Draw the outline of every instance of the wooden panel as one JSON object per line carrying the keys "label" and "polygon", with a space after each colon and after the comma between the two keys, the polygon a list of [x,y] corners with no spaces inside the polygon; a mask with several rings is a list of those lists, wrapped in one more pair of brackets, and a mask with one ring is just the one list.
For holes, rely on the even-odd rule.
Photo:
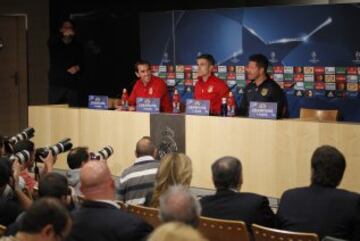
{"label": "wooden panel", "polygon": [[258,120],[242,118],[232,118],[186,116],[186,146],[187,154],[193,159],[194,171],[192,185],[200,187],[213,188],[210,166],[217,158],[227,155],[232,155],[239,158],[242,162],[243,166],[244,184],[242,190],[261,193],[268,196],[280,197],[284,190],[295,187],[309,185],[310,181],[310,161],[312,153],[318,146],[326,144],[334,145],[342,151],[347,159],[347,169],[341,187],[358,192],[360,191],[360,177],[356,175],[355,170],[360,170],[359,154],[360,134],[360,125],[352,124],[321,123],[295,120]]}
{"label": "wooden panel", "polygon": [[133,164],[135,157],[135,147],[136,143],[141,137],[150,135],[150,115],[146,113],[118,112],[119,111],[100,111],[84,109],[80,109],[80,144],[83,145],[89,146],[90,150],[97,151],[107,145],[111,145],[114,149],[114,154],[109,158],[108,163],[113,175],[120,175],[123,170]]}
{"label": "wooden panel", "polygon": [[[80,114],[79,109],[75,108],[68,108],[60,105],[55,107],[51,106],[29,106],[29,126],[36,128],[35,129],[35,136],[33,139],[36,147],[40,147],[52,145],[56,143],[62,139],[67,137],[72,139],[72,143],[76,146],[80,144],[79,139],[80,130],[79,126]],[[56,163],[55,168],[68,169],[66,161],[66,154],[60,154]]]}

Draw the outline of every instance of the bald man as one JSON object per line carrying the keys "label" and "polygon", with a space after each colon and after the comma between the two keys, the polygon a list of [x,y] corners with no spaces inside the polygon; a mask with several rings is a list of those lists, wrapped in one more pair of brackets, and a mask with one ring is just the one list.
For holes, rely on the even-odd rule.
{"label": "bald man", "polygon": [[125,211],[121,210],[115,201],[115,185],[108,167],[104,161],[89,161],[81,168],[80,173],[81,191],[86,199],[79,209],[73,212],[73,227],[68,240],[85,241],[115,241],[120,240],[133,241],[145,239],[152,230],[150,226],[141,220]]}
{"label": "bald man", "polygon": [[118,188],[117,192],[119,200],[129,204],[141,205],[145,204],[146,196],[153,191],[155,177],[159,167],[159,161],[155,160],[157,149],[150,137],[145,136],[138,141],[136,145],[135,154],[136,158],[137,158],[132,166],[123,171],[118,183]]}
{"label": "bald man", "polygon": [[197,227],[199,218],[201,213],[201,206],[198,200],[191,195],[190,191],[186,187],[179,185],[175,186],[171,186],[165,194],[160,197],[160,218],[162,222],[181,222],[192,226],[195,228]]}

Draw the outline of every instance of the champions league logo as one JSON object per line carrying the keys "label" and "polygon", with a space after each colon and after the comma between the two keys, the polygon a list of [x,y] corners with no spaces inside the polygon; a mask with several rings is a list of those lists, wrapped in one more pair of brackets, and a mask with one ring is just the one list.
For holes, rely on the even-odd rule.
{"label": "champions league logo", "polygon": [[278,62],[278,59],[276,58],[276,54],[273,50],[270,54],[270,57],[269,62],[273,63],[273,64]]}
{"label": "champions league logo", "polygon": [[161,133],[161,138],[158,150],[158,154],[160,159],[166,154],[178,151],[178,147],[175,140],[175,131],[171,129],[171,128],[167,126]]}
{"label": "champions league logo", "polygon": [[162,61],[162,64],[166,65],[170,63],[171,61],[170,60],[167,52],[164,52],[163,57],[161,63]]}
{"label": "champions league logo", "polygon": [[320,61],[317,57],[317,53],[314,51],[312,51],[311,54],[311,59],[308,61],[314,64],[318,63]]}
{"label": "champions league logo", "polygon": [[355,59],[352,60],[353,63],[359,65],[360,63],[360,51],[356,51],[355,54]]}

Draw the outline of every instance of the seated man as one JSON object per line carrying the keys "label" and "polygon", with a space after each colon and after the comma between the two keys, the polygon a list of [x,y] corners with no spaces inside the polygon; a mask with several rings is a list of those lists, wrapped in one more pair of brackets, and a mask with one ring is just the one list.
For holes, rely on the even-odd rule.
{"label": "seated man", "polygon": [[221,104],[222,98],[227,97],[229,93],[229,89],[227,85],[226,85],[224,81],[216,77],[212,72],[215,65],[215,60],[213,56],[208,54],[204,54],[197,57],[196,60],[198,68],[198,80],[195,85],[194,92],[194,99],[201,100],[210,100],[210,114],[217,115],[221,115]]}
{"label": "seated man", "polygon": [[298,188],[286,191],[282,196],[277,214],[278,220],[278,227],[287,230],[301,232],[310,232],[317,233],[320,238],[327,236],[349,240],[360,240],[360,194],[336,188],[340,183],[345,170],[346,164],[345,158],[342,153],[335,148],[330,146],[323,146],[316,149],[311,160],[311,185],[307,187]]}
{"label": "seated man", "polygon": [[146,196],[152,191],[154,187],[155,177],[159,167],[159,161],[155,160],[157,150],[155,145],[149,137],[144,137],[138,141],[136,145],[135,155],[137,159],[135,160],[134,165],[124,170],[119,180],[118,195],[118,199],[126,203],[138,205],[141,205],[145,203]]}
{"label": "seated man", "polygon": [[260,54],[256,54],[249,57],[249,62],[246,70],[248,78],[251,82],[247,85],[242,96],[240,105],[239,110],[239,115],[244,116],[249,116],[249,106],[251,101],[266,102],[277,102],[277,118],[287,117],[287,104],[285,95],[283,91],[279,85],[267,75],[267,70],[269,63],[268,59],[264,55]]}
{"label": "seated man", "polygon": [[70,169],[70,170],[67,171],[66,176],[68,180],[70,186],[74,188],[76,195],[81,195],[80,188],[80,170],[81,166],[87,162],[89,160],[90,156],[87,147],[78,147],[70,150],[67,157],[67,163]]}
{"label": "seated man", "polygon": [[45,198],[39,200],[35,202],[25,214],[19,231],[14,237],[12,236],[0,238],[0,241],[20,241],[24,240],[29,241],[33,240],[40,241],[59,241],[64,240],[71,228],[71,217],[66,209],[58,200],[49,198]]}
{"label": "seated man", "polygon": [[125,211],[121,210],[115,201],[115,186],[110,171],[105,162],[97,161],[89,161],[81,168],[80,175],[81,187],[80,189],[83,194],[85,199],[80,208],[72,213],[73,219],[73,227],[68,240],[85,241],[116,241],[120,240],[135,241],[142,240],[152,231],[151,227],[143,221]]}
{"label": "seated man", "polygon": [[274,227],[275,217],[269,206],[268,198],[252,193],[244,193],[239,191],[243,182],[242,173],[242,166],[240,161],[234,157],[226,156],[228,157],[223,157],[215,161],[212,165],[212,176],[216,191],[215,195],[203,197],[200,201],[203,208],[202,215],[207,217],[223,219],[244,221],[248,225],[249,231],[252,224],[258,224],[263,226]]}
{"label": "seated man", "polygon": [[160,198],[160,218],[162,222],[181,222],[192,226],[195,228],[197,227],[199,219],[201,212],[201,207],[199,201],[193,197],[189,190],[183,186],[171,186],[166,193],[163,194]]}
{"label": "seated man", "polygon": [[140,97],[147,98],[160,98],[160,112],[172,112],[172,107],[169,96],[166,84],[163,80],[158,77],[151,75],[151,67],[148,61],[139,60],[135,65],[135,75],[139,78],[136,82],[134,86],[128,101],[129,103],[129,110],[135,110],[136,104],[136,98]]}

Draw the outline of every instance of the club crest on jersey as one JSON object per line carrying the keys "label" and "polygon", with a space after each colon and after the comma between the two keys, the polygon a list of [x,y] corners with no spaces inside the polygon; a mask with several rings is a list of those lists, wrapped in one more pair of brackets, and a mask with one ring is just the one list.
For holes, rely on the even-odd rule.
{"label": "club crest on jersey", "polygon": [[207,91],[208,93],[212,93],[213,91],[213,86],[209,86]]}
{"label": "club crest on jersey", "polygon": [[261,95],[263,96],[267,96],[268,92],[268,89],[267,88],[263,88],[261,91]]}

